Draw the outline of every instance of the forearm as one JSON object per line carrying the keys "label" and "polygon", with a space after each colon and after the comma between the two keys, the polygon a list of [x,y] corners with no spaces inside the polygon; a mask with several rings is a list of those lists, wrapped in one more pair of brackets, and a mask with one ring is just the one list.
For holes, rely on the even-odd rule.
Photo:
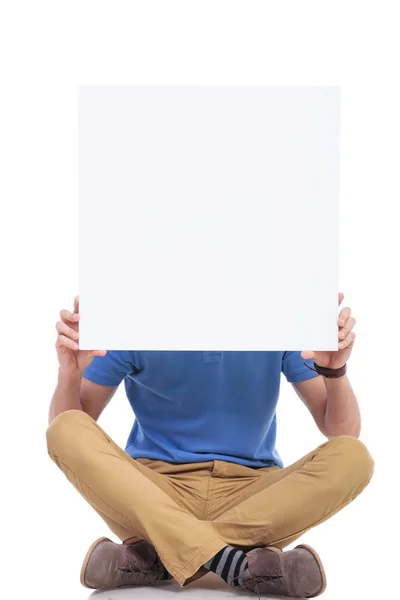
{"label": "forearm", "polygon": [[327,396],[326,407],[324,417],[324,426],[326,437],[336,437],[342,435],[349,435],[359,438],[361,427],[361,419],[359,407],[357,399],[354,393],[347,375],[334,379],[324,378],[327,392]]}
{"label": "forearm", "polygon": [[59,370],[57,386],[53,395],[49,411],[49,424],[60,414],[68,410],[83,410],[80,398],[81,374],[65,375]]}

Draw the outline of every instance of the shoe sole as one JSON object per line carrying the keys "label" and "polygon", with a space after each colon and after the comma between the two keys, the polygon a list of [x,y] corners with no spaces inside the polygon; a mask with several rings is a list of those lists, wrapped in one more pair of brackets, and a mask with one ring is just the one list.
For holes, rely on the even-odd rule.
{"label": "shoe sole", "polygon": [[304,544],[299,545],[295,548],[302,548],[308,551],[312,554],[316,561],[318,565],[323,583],[321,589],[315,594],[308,597],[312,598],[316,597],[322,594],[326,590],[327,584],[327,580],[325,570],[322,563],[321,559],[316,551],[311,547]]}
{"label": "shoe sole", "polygon": [[101,543],[105,541],[112,541],[108,539],[110,538],[102,537],[98,539],[92,544],[87,552],[83,562],[80,574],[80,581],[83,586],[89,589],[97,589],[90,586],[85,583],[85,577],[87,565],[91,555],[95,548]]}

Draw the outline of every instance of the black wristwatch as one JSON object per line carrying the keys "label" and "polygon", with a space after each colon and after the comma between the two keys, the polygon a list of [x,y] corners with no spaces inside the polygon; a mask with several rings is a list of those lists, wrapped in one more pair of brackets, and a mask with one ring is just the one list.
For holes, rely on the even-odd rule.
{"label": "black wristwatch", "polygon": [[314,369],[304,362],[305,366],[321,375],[326,378],[332,378],[332,379],[341,377],[346,374],[347,370],[347,365],[346,363],[341,367],[337,369],[332,369],[324,367],[319,366],[314,361]]}

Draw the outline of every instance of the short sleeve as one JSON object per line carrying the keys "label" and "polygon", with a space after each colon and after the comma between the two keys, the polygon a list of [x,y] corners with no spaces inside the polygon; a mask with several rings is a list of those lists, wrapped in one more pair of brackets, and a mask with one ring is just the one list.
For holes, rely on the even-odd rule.
{"label": "short sleeve", "polygon": [[[283,353],[282,362],[282,372],[285,376],[288,382],[294,383],[310,379],[319,375],[314,370],[314,365],[312,359],[305,360],[301,356],[301,351],[287,351]],[[305,362],[311,369],[304,364]]]}
{"label": "short sleeve", "polygon": [[95,356],[93,360],[83,373],[83,377],[98,384],[108,386],[118,386],[128,374],[137,371],[137,366],[133,363],[136,362],[135,352],[127,351],[107,351],[106,356]]}

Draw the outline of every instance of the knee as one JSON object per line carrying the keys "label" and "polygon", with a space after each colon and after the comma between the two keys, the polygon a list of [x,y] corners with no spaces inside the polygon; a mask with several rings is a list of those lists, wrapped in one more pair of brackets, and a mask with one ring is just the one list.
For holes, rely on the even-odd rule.
{"label": "knee", "polygon": [[336,450],[340,452],[341,460],[341,470],[353,479],[351,480],[359,485],[357,486],[363,488],[369,483],[374,471],[374,461],[366,446],[357,438],[350,436],[340,436],[331,440],[330,443]]}
{"label": "knee", "polygon": [[80,434],[82,427],[90,418],[87,414],[80,410],[68,410],[58,415],[49,426],[46,431],[47,449],[50,456],[60,458],[70,451],[72,448],[76,449],[82,436]]}

